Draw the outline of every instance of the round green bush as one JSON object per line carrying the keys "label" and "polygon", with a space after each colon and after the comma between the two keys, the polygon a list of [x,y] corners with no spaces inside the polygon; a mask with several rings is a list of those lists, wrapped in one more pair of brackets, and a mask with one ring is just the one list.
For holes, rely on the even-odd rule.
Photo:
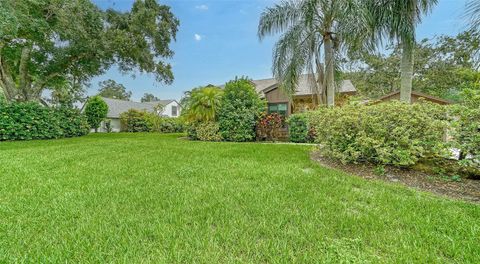
{"label": "round green bush", "polygon": [[151,132],[153,125],[151,119],[148,113],[144,111],[140,111],[135,109],[131,109],[125,112],[120,115],[121,131],[126,132]]}
{"label": "round green bush", "polygon": [[221,135],[225,141],[234,141],[238,142],[251,141],[255,140],[256,136],[255,128],[257,121],[265,109],[265,102],[261,99],[259,97],[251,81],[242,78],[228,82],[225,86],[220,108],[218,112],[218,121]]}
{"label": "round green bush", "polygon": [[314,138],[312,136],[312,129],[310,126],[308,116],[304,112],[300,114],[295,114],[290,116],[287,120],[288,127],[289,133],[289,139],[291,142],[302,143],[308,143],[313,142]]}

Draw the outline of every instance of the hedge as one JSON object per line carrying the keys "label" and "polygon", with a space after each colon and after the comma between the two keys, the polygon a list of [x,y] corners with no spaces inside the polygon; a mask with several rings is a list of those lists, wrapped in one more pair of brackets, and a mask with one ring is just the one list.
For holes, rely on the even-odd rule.
{"label": "hedge", "polygon": [[182,120],[178,118],[162,117],[155,114],[144,111],[134,110],[136,109],[131,109],[126,112],[120,115],[121,126],[121,130],[127,132],[148,132],[171,133],[178,133],[184,131],[184,126]]}
{"label": "hedge", "polygon": [[75,109],[65,108],[58,108],[46,107],[34,102],[26,103],[0,103],[0,141],[43,139],[51,139],[80,136],[88,134],[90,129],[85,116]]}
{"label": "hedge", "polygon": [[317,132],[316,141],[327,155],[345,162],[370,162],[378,164],[401,166],[412,166],[422,158],[441,157],[446,149],[444,139],[448,127],[446,107],[425,102],[414,104],[408,104],[397,102],[392,102],[368,106],[364,105],[348,106],[333,108],[323,108],[310,114],[310,122]]}

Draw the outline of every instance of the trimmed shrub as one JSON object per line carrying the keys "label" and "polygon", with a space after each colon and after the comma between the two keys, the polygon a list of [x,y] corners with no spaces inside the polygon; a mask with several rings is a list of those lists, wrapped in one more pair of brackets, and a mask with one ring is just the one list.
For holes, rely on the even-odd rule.
{"label": "trimmed shrub", "polygon": [[103,120],[105,119],[108,113],[108,106],[103,99],[99,96],[94,96],[89,98],[86,104],[84,112],[87,117],[87,120],[91,128],[95,129],[95,132],[97,132],[98,128]]}
{"label": "trimmed shrub", "polygon": [[178,118],[162,117],[156,114],[137,110],[131,109],[126,112],[121,114],[120,118],[121,126],[121,130],[127,132],[148,132],[171,133],[179,133],[184,131],[184,126],[182,120]]}
{"label": "trimmed shrub", "polygon": [[89,128],[86,117],[76,109],[60,108],[54,108],[46,107],[34,102],[26,103],[0,103],[0,141],[13,140],[51,139],[79,136],[88,134]]}
{"label": "trimmed shrub", "polygon": [[89,133],[90,129],[86,116],[80,113],[81,112],[77,109],[70,108],[64,107],[54,109],[57,114],[60,126],[63,132],[63,137],[74,137],[81,136],[85,135]]}
{"label": "trimmed shrub", "polygon": [[410,166],[416,164],[420,158],[442,157],[445,151],[444,138],[448,126],[447,113],[445,107],[429,103],[406,104],[398,102],[392,102],[368,106],[364,105],[352,106],[347,106],[340,108],[323,108],[310,115],[310,124],[316,128],[316,142],[321,144],[321,148],[326,154],[343,162],[370,162],[383,165]]}
{"label": "trimmed shrub", "polygon": [[153,126],[148,112],[131,109],[126,112],[122,113],[120,116],[121,127],[121,131],[128,132],[150,132]]}
{"label": "trimmed shrub", "polygon": [[269,114],[264,113],[258,122],[257,126],[257,130],[259,134],[257,139],[264,140],[276,141],[279,137],[279,133],[281,128],[284,127],[284,117],[281,115],[277,113],[273,113]]}
{"label": "trimmed shrub", "polygon": [[149,114],[149,118],[151,123],[152,123],[152,132],[167,133],[179,133],[184,132],[184,126],[183,122],[180,118],[162,117],[159,116],[154,114]]}
{"label": "trimmed shrub", "polygon": [[186,126],[187,137],[192,140],[199,140],[198,136],[197,135],[197,126],[201,123],[197,122],[192,122],[194,123],[188,123]]}
{"label": "trimmed shrub", "polygon": [[195,129],[196,131],[196,136],[198,140],[205,141],[221,141],[222,137],[219,130],[219,127],[218,123],[212,122],[205,122],[198,124]]}
{"label": "trimmed shrub", "polygon": [[224,93],[222,99],[221,106],[218,112],[218,119],[221,136],[227,141],[233,141],[242,142],[255,140],[256,136],[255,128],[257,121],[261,114],[265,109],[265,102],[260,99],[252,83],[249,80],[241,78],[228,82],[225,86]]}
{"label": "trimmed shrub", "polygon": [[310,126],[309,122],[309,118],[307,113],[303,113],[299,114],[295,114],[290,116],[287,120],[288,127],[289,131],[289,139],[291,142],[302,143],[310,143],[314,141],[315,137],[315,132],[314,128]]}

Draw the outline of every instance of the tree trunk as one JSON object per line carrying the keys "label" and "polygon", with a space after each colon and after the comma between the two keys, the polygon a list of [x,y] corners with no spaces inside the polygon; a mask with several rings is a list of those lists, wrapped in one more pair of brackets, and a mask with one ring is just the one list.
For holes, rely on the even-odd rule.
{"label": "tree trunk", "polygon": [[22,48],[22,50],[19,67],[19,89],[22,93],[25,101],[29,101],[31,98],[30,90],[31,86],[31,82],[29,77],[28,66],[30,60],[30,56],[31,48],[27,46],[26,46]]}
{"label": "tree trunk", "polygon": [[335,94],[334,71],[334,56],[333,41],[330,34],[324,35],[325,62],[325,85],[327,97],[327,105],[332,108],[335,104]]}
{"label": "tree trunk", "polygon": [[326,103],[326,99],[325,88],[324,86],[325,80],[324,65],[320,62],[318,57],[315,61],[316,65],[317,81],[316,79],[317,91],[318,91],[317,96],[317,103],[320,105],[325,105]]}
{"label": "tree trunk", "polygon": [[1,56],[1,52],[4,46],[5,45],[0,43],[0,86],[7,101],[13,100],[15,96],[15,89],[16,91],[15,83],[11,74],[6,63],[5,65],[3,59]]}
{"label": "tree trunk", "polygon": [[414,45],[409,43],[404,42],[402,45],[402,49],[401,72],[401,80],[400,97],[400,101],[404,102],[411,103],[412,84],[413,80],[414,56]]}

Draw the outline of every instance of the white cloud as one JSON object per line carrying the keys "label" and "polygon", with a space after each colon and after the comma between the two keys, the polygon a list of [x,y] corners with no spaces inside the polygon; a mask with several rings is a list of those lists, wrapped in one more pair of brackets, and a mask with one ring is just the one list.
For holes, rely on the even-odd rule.
{"label": "white cloud", "polygon": [[202,40],[202,36],[196,33],[194,34],[194,38],[197,42],[198,41]]}
{"label": "white cloud", "polygon": [[195,6],[195,8],[201,10],[205,11],[208,10],[208,6],[204,4],[200,5]]}

